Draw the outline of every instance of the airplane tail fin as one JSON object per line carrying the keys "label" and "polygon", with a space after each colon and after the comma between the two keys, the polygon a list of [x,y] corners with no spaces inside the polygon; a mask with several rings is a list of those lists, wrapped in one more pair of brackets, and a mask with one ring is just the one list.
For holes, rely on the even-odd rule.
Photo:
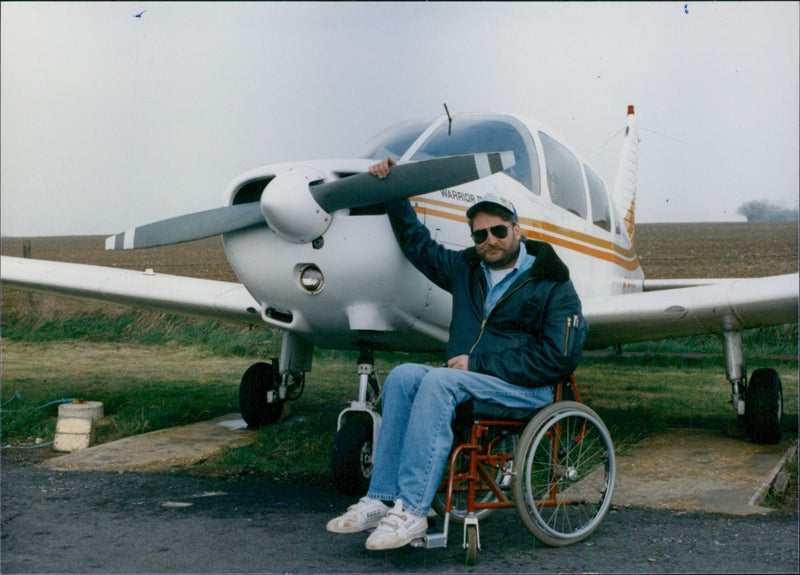
{"label": "airplane tail fin", "polygon": [[635,209],[637,188],[639,136],[633,105],[628,105],[627,123],[620,161],[618,169],[614,192],[614,200],[618,213],[622,218],[625,229],[632,243],[634,239]]}

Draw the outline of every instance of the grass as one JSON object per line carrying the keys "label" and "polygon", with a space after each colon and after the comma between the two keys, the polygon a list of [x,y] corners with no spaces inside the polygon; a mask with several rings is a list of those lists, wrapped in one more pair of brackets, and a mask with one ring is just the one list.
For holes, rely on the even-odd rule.
{"label": "grass", "polygon": [[[267,330],[249,330],[214,322],[203,322],[173,317],[132,314],[115,318],[92,317],[51,322],[5,321],[2,337],[2,445],[29,446],[37,440],[52,441],[58,406],[38,407],[66,397],[103,401],[107,417],[97,431],[98,443],[149,431],[208,419],[238,410],[238,382],[249,364],[279,355],[280,334]],[[599,413],[608,426],[618,451],[623,452],[645,437],[672,427],[723,429],[735,421],[719,342],[716,336],[640,344],[632,355],[589,354],[576,372],[583,400]],[[230,450],[196,467],[195,472],[229,476],[256,474],[276,480],[328,482],[329,457],[339,411],[357,394],[356,353],[317,350],[305,395],[289,405],[290,412],[279,424],[261,429],[254,445]],[[762,365],[777,368],[784,382],[784,432],[797,435],[797,330],[795,326],[752,331],[745,335],[745,354],[752,369]],[[382,379],[395,365],[408,361],[442,363],[441,354],[378,353],[375,361]],[[673,354],[704,352],[711,354],[682,357]]]}
{"label": "grass", "polygon": [[[743,338],[745,357],[784,355],[798,357],[798,326],[795,324],[747,330]],[[668,354],[672,353],[719,354],[722,349],[719,336],[700,335],[688,337],[643,342],[624,346],[627,352],[640,352]]]}
{"label": "grass", "polygon": [[788,483],[785,490],[780,493],[775,493],[772,489],[767,495],[763,504],[764,506],[788,511],[796,514],[800,511],[798,508],[798,454],[796,450],[794,456],[788,460],[786,465],[785,470],[788,475]]}
{"label": "grass", "polygon": [[217,321],[200,321],[173,315],[150,312],[141,313],[132,312],[118,316],[103,315],[83,317],[67,317],[62,319],[38,321],[27,317],[23,318],[3,319],[3,338],[32,342],[49,342],[71,340],[106,342],[110,339],[119,343],[149,344],[154,345],[175,344],[198,345],[215,354],[243,357],[255,357],[267,350],[271,353],[279,353],[281,340],[280,334],[273,330],[231,327]]}
{"label": "grass", "polygon": [[97,430],[97,441],[105,442],[140,433],[210,418],[238,410],[237,388],[230,384],[239,367],[249,362],[225,360],[209,354],[200,348],[171,344],[164,346],[133,344],[85,343],[70,341],[41,343],[3,339],[2,445],[32,443],[36,438],[51,440],[54,435],[59,404],[43,405],[67,399],[101,400],[107,416]]}

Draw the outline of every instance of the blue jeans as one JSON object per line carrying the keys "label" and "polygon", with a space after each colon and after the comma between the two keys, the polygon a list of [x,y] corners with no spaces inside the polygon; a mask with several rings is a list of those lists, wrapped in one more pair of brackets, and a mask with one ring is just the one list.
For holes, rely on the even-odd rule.
{"label": "blue jeans", "polygon": [[382,423],[377,442],[371,481],[368,493],[369,497],[386,501],[403,500],[403,509],[417,515],[427,515],[439,484],[452,446],[453,436],[451,425],[457,405],[472,398],[498,403],[509,407],[533,409],[545,406],[553,402],[553,388],[549,386],[531,389],[510,384],[493,376],[449,368],[437,368],[416,364],[404,364],[394,369],[384,382]]}

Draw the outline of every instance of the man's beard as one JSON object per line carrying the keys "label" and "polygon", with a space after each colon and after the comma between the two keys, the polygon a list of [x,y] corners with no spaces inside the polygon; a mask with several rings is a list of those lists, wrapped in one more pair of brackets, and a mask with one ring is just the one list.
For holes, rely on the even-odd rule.
{"label": "man's beard", "polygon": [[496,269],[502,269],[507,267],[510,263],[514,262],[518,259],[521,244],[517,242],[516,249],[510,250],[504,253],[504,254],[500,259],[489,261],[484,254],[481,254],[483,260],[489,268]]}

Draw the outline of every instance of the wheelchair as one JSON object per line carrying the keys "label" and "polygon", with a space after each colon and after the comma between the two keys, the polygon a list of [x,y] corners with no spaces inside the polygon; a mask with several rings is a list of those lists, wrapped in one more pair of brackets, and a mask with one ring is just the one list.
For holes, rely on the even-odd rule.
{"label": "wheelchair", "polygon": [[556,386],[553,404],[537,410],[510,409],[500,405],[474,400],[458,405],[453,426],[455,439],[443,480],[431,506],[443,520],[443,532],[429,534],[411,545],[429,548],[446,547],[450,522],[463,525],[463,546],[467,553],[467,563],[474,564],[481,546],[479,523],[497,509],[515,507],[524,525],[538,540],[549,546],[566,546],[587,538],[598,526],[610,507],[615,480],[615,459],[612,441],[606,426],[595,412],[581,402],[574,375]]}

